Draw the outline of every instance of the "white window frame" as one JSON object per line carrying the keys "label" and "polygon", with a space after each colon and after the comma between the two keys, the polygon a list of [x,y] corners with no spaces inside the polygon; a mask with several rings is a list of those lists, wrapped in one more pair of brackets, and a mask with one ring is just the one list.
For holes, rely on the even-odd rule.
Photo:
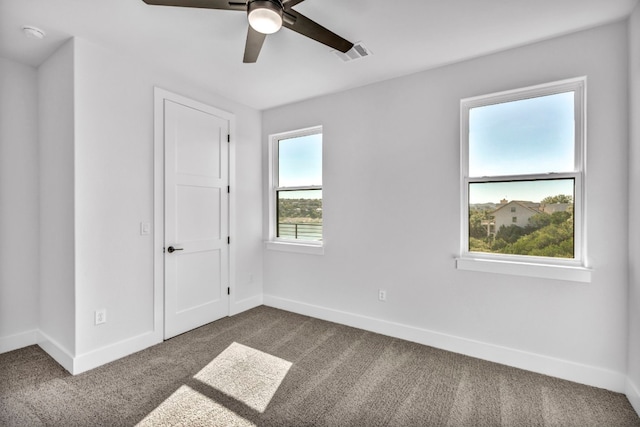
{"label": "white window frame", "polygon": [[[321,125],[312,127],[269,135],[268,141],[269,149],[269,231],[269,238],[266,244],[267,249],[289,252],[322,255],[324,254],[324,236],[322,241],[307,241],[277,237],[277,192],[283,190],[322,190],[322,186],[312,186],[280,187],[278,183],[279,167],[279,154],[278,149],[280,140],[288,139],[324,133]],[[323,222],[323,236],[324,234],[324,220]]]}
{"label": "white window frame", "polygon": [[[590,282],[592,272],[587,263],[586,237],[585,181],[586,169],[586,77],[571,79],[465,99],[461,100],[461,226],[460,255],[456,261],[457,269],[583,282]],[[556,94],[574,91],[575,145],[574,170],[569,172],[502,176],[476,177],[469,177],[469,113],[472,108]],[[469,184],[481,182],[497,182],[560,179],[574,179],[574,259],[474,252],[469,252]]]}

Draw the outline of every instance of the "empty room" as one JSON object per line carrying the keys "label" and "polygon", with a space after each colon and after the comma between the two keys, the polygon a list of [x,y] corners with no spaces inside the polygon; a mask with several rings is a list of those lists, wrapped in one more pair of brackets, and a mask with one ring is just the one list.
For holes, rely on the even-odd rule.
{"label": "empty room", "polygon": [[640,3],[636,0],[483,0],[386,2],[379,0],[0,0],[0,426],[640,426],[640,99]]}

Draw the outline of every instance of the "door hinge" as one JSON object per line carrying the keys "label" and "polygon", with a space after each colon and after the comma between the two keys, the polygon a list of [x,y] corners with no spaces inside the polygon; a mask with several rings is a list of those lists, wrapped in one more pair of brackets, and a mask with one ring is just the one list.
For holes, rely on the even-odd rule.
{"label": "door hinge", "polygon": [[227,290],[227,295],[230,295],[230,287],[228,287]]}
{"label": "door hinge", "polygon": [[230,244],[230,237],[227,238],[227,243]]}
{"label": "door hinge", "polygon": [[230,193],[230,186],[227,186],[227,193]]}
{"label": "door hinge", "polygon": [[230,143],[230,134],[228,134],[227,137],[227,142]]}

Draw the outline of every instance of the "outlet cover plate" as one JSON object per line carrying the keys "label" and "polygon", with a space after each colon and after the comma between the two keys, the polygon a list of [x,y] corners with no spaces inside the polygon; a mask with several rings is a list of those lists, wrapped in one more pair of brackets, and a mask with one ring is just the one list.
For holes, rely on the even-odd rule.
{"label": "outlet cover plate", "polygon": [[95,310],[95,325],[106,323],[106,309]]}

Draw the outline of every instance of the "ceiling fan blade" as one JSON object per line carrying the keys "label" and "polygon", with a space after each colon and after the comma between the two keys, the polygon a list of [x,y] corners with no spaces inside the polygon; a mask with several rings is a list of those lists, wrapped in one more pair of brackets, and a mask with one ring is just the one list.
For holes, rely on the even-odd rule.
{"label": "ceiling fan blade", "polygon": [[283,26],[326,45],[342,52],[346,52],[353,47],[353,43],[341,37],[294,10],[290,9],[285,12],[285,15],[289,15],[289,17],[283,17]]}
{"label": "ceiling fan blade", "polygon": [[246,11],[246,3],[237,1],[233,2],[228,0],[143,0],[146,4],[153,5],[200,8],[212,9],[235,10]]}
{"label": "ceiling fan blade", "polygon": [[305,0],[284,0],[283,3],[283,7],[287,10],[291,9],[291,8]]}
{"label": "ceiling fan blade", "polygon": [[243,61],[245,63],[255,63],[258,57],[265,39],[266,35],[255,30],[250,26],[248,26],[248,29],[246,42]]}

